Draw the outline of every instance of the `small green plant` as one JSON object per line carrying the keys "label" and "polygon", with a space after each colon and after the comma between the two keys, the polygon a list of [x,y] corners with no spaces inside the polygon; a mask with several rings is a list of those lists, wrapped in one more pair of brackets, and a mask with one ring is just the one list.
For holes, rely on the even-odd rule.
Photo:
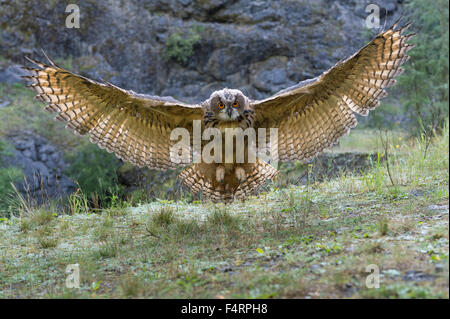
{"label": "small green plant", "polygon": [[389,221],[385,218],[381,218],[378,222],[378,231],[381,236],[386,236],[388,234],[389,226]]}
{"label": "small green plant", "polygon": [[117,170],[120,166],[120,160],[112,154],[100,149],[95,144],[85,142],[73,149],[66,157],[70,165],[65,172],[69,177],[78,183],[85,198],[74,198],[74,200],[81,200],[82,207],[87,197],[93,205],[104,207],[108,207],[112,198],[110,194],[120,194],[121,190],[119,185],[117,174]]}
{"label": "small green plant", "polygon": [[227,226],[231,225],[233,222],[233,218],[226,209],[227,208],[221,207],[219,207],[215,206],[213,212],[206,218],[208,218],[208,222],[213,225],[220,226],[224,225]]}
{"label": "small green plant", "polygon": [[36,211],[35,211],[31,217],[32,219],[35,223],[36,224],[40,226],[43,225],[45,225],[51,222],[54,218],[55,217],[53,212],[49,210],[44,209],[40,209]]}
{"label": "small green plant", "polygon": [[113,233],[112,227],[113,223],[111,218],[108,216],[106,216],[101,224],[96,227],[93,232],[99,241],[105,241],[110,238]]}
{"label": "small green plant", "polygon": [[20,219],[19,228],[22,232],[27,233],[33,228],[33,226],[29,218],[24,217]]}
{"label": "small green plant", "polygon": [[0,201],[0,217],[8,217],[12,211],[14,207],[14,190],[11,184],[20,180],[23,176],[23,171],[16,167],[1,167],[4,165],[3,160],[6,156],[12,155],[13,146],[9,144],[3,140],[0,140],[0,198],[3,198]]}
{"label": "small green plant", "polygon": [[152,221],[155,225],[160,226],[167,226],[173,223],[175,219],[173,211],[173,209],[168,207],[161,207],[161,208],[157,213],[152,216]]}
{"label": "small green plant", "polygon": [[167,40],[166,45],[164,52],[164,57],[166,61],[173,60],[181,64],[186,64],[194,53],[194,47],[200,40],[200,36],[195,28],[191,28],[190,30],[186,31],[177,31],[171,34],[170,35]]}
{"label": "small green plant", "polygon": [[111,240],[106,242],[101,245],[100,246],[96,252],[96,256],[98,257],[105,258],[109,258],[116,257],[118,253],[118,247],[117,243]]}
{"label": "small green plant", "polygon": [[129,211],[126,209],[132,205],[128,202],[123,200],[122,199],[118,194],[113,193],[108,199],[107,202],[109,207],[108,207],[104,210],[111,216],[122,216],[124,215]]}
{"label": "small green plant", "polygon": [[365,185],[368,191],[374,191],[378,193],[382,192],[383,191],[384,179],[384,173],[383,168],[381,164],[381,161],[384,156],[384,153],[377,152],[377,159],[375,163],[372,163],[372,170],[371,170],[365,174],[361,175],[361,178]]}
{"label": "small green plant", "polygon": [[89,212],[89,207],[88,202],[86,196],[80,188],[78,188],[75,192],[70,194],[68,198],[69,207],[69,211],[71,215],[80,214]]}
{"label": "small green plant", "polygon": [[40,247],[44,249],[52,248],[56,247],[58,243],[58,239],[56,238],[45,236],[40,236],[42,237],[38,237],[38,242]]}
{"label": "small green plant", "polygon": [[316,245],[316,249],[319,251],[324,252],[327,254],[335,254],[339,253],[342,249],[343,248],[341,244],[337,242],[333,241],[334,242],[326,243],[317,243]]}
{"label": "small green plant", "polygon": [[120,282],[120,287],[123,295],[128,298],[133,297],[137,297],[142,291],[143,287],[141,279],[136,276],[134,276],[131,274],[127,274]]}

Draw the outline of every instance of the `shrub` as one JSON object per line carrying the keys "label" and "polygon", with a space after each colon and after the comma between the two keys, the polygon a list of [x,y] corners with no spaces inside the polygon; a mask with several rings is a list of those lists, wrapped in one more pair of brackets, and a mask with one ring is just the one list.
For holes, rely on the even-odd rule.
{"label": "shrub", "polygon": [[97,145],[86,142],[74,148],[66,157],[70,165],[65,172],[67,175],[78,183],[82,191],[90,199],[98,199],[103,204],[111,198],[110,194],[116,194],[121,192],[116,172],[120,165],[120,161],[115,155],[108,153],[104,150],[99,149]]}
{"label": "shrub", "polygon": [[10,211],[10,205],[11,203],[8,199],[8,195],[12,194],[13,190],[11,186],[11,182],[16,182],[23,177],[23,171],[16,167],[1,167],[5,164],[4,162],[4,158],[12,154],[13,147],[6,142],[0,139],[0,218],[9,215]]}
{"label": "shrub", "polygon": [[164,53],[164,57],[166,61],[173,60],[181,64],[186,64],[194,52],[194,48],[195,44],[199,42],[200,36],[195,29],[191,29],[188,31],[178,31],[171,34],[168,38],[165,49]]}

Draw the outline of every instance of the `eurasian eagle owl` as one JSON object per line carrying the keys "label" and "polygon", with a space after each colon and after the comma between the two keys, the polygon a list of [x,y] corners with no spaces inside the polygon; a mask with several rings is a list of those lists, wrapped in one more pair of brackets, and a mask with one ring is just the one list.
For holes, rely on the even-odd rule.
{"label": "eurasian eagle owl", "polygon": [[[365,116],[379,104],[379,100],[387,95],[385,89],[395,84],[394,77],[402,73],[400,66],[408,60],[407,51],[414,46],[406,43],[413,34],[402,35],[408,25],[398,28],[398,21],[390,28],[380,33],[369,43],[349,58],[340,62],[316,78],[304,81],[262,100],[251,100],[238,90],[225,89],[211,93],[210,99],[198,104],[187,104],[171,98],[139,94],[119,88],[108,82],[98,82],[72,73],[58,66],[49,59],[49,65],[30,59],[38,68],[24,68],[31,74],[25,77],[32,82],[31,87],[38,92],[37,98],[47,103],[46,110],[57,113],[56,119],[67,122],[67,127],[82,135],[89,134],[92,142],[121,158],[141,167],[165,170],[189,163],[175,163],[171,158],[171,148],[178,142],[170,138],[173,128],[184,128],[192,135],[195,128],[193,122],[201,123],[201,129],[215,128],[221,131],[228,128],[277,128],[277,139],[268,146],[259,142],[258,147],[277,148],[277,160],[284,161],[307,160],[333,145],[358,124],[354,112]],[[260,158],[250,162],[247,157],[244,162],[211,162],[202,160],[193,163],[178,176],[191,190],[215,201],[231,201],[236,198],[242,198],[252,193],[267,180],[272,179],[278,172],[272,165]]]}

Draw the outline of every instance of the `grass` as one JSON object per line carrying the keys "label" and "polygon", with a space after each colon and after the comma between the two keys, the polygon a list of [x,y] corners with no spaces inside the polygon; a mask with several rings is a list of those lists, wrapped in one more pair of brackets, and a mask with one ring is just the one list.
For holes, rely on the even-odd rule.
{"label": "grass", "polygon": [[[392,140],[389,162],[394,185],[390,181],[384,163],[376,161],[371,169],[362,175],[346,175],[325,182],[268,191],[245,201],[229,205],[195,202],[191,204],[169,201],[154,202],[132,207],[118,203],[116,207],[94,213],[84,208],[83,199],[74,198],[72,213],[60,214],[54,209],[25,210],[14,217],[0,220],[0,298],[32,297],[109,298],[377,298],[448,298],[449,277],[448,256],[448,125],[443,136],[436,137],[425,155],[422,140]],[[67,264],[80,264],[80,289],[65,288]],[[380,273],[380,288],[367,288],[367,265],[378,265]]]}
{"label": "grass", "polygon": [[[336,152],[359,152],[363,153],[382,152],[383,148],[378,135],[379,135],[377,131],[373,129],[358,129],[356,130],[352,130],[351,134],[347,135],[340,139],[339,144],[334,147],[329,151]],[[399,130],[390,130],[390,138],[395,145],[403,144],[403,141],[407,138],[407,134],[403,131]]]}

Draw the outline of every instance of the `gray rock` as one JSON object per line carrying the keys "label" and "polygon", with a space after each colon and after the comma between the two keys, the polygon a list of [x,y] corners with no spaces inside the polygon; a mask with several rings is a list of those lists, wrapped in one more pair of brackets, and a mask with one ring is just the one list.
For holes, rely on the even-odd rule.
{"label": "gray rock", "polygon": [[40,150],[40,154],[41,153],[49,154],[54,153],[56,152],[56,148],[52,145],[48,144],[45,144],[41,146],[39,152]]}
{"label": "gray rock", "polygon": [[185,6],[186,6],[192,3],[192,0],[180,0],[181,3]]}
{"label": "gray rock", "polygon": [[313,272],[319,272],[322,266],[323,265],[318,264],[314,264],[310,266],[310,271]]}
{"label": "gray rock", "polygon": [[11,102],[7,100],[0,100],[0,108],[6,107],[11,104]]}
{"label": "gray rock", "polygon": [[429,210],[442,211],[447,211],[447,213],[449,209],[449,205],[431,205],[427,207]]}
{"label": "gray rock", "polygon": [[29,150],[34,150],[35,148],[35,146],[33,138],[31,136],[27,136],[24,138],[19,138],[14,141],[14,145],[16,149],[21,151],[24,150],[28,149]]}
{"label": "gray rock", "polygon": [[[251,98],[263,98],[297,82],[320,74],[339,60],[348,57],[367,42],[364,24],[366,2],[352,0],[330,1],[293,1],[213,0],[205,1],[183,0],[128,1],[124,6],[121,0],[113,0],[107,3],[90,1],[80,2],[80,10],[83,14],[80,29],[70,29],[60,28],[67,15],[64,3],[38,2],[25,3],[18,1],[5,2],[0,8],[0,23],[10,26],[0,31],[0,44],[3,56],[17,63],[24,63],[23,56],[27,54],[42,59],[42,54],[36,49],[46,42],[45,48],[50,57],[65,59],[72,57],[71,70],[96,79],[105,79],[119,86],[139,92],[161,95],[168,92],[172,95],[188,102],[197,102],[208,97],[213,89],[226,87],[244,88]],[[182,65],[166,57],[166,43],[172,34],[190,30],[200,36],[187,63]],[[388,14],[387,24],[391,23],[402,13],[403,5],[398,1],[381,0],[376,3]],[[0,68],[0,81],[17,82],[18,65]],[[22,12],[21,19],[16,18],[17,12]],[[284,57],[283,61],[275,57]]]}
{"label": "gray rock", "polygon": [[[9,84],[20,83],[24,82],[20,75],[25,75],[24,69],[23,71],[18,64],[14,64],[14,65],[9,66],[5,69],[0,69],[0,83],[7,83]],[[1,108],[1,103],[0,106]]]}
{"label": "gray rock", "polygon": [[24,173],[24,179],[16,183],[17,189],[22,192],[25,197],[29,197],[32,202],[39,203],[49,197],[54,198],[67,195],[76,189],[75,184],[67,177],[63,175],[63,170],[65,166],[62,153],[54,146],[49,143],[46,139],[29,131],[17,132],[12,133],[6,137],[7,142],[13,146],[12,154],[3,159],[2,166],[14,166],[20,168]]}
{"label": "gray rock", "polygon": [[396,269],[389,269],[382,271],[382,274],[392,278],[395,277],[399,276],[402,273]]}
{"label": "gray rock", "polygon": [[40,153],[40,157],[39,160],[41,160],[43,162],[47,162],[48,158],[46,153]]}
{"label": "gray rock", "polygon": [[435,268],[436,272],[441,272],[443,271],[445,266],[443,265],[445,264],[439,263],[435,265]]}
{"label": "gray rock", "polygon": [[411,270],[413,271],[407,271],[403,278],[406,281],[417,281],[417,282],[434,280],[435,278],[435,276],[427,274],[421,271]]}
{"label": "gray rock", "polygon": [[423,197],[425,195],[425,191],[424,191],[420,189],[414,189],[410,191],[410,194],[417,197]]}
{"label": "gray rock", "polygon": [[25,149],[22,151],[22,155],[33,160],[37,160],[36,155],[35,149],[33,148],[31,149]]}

